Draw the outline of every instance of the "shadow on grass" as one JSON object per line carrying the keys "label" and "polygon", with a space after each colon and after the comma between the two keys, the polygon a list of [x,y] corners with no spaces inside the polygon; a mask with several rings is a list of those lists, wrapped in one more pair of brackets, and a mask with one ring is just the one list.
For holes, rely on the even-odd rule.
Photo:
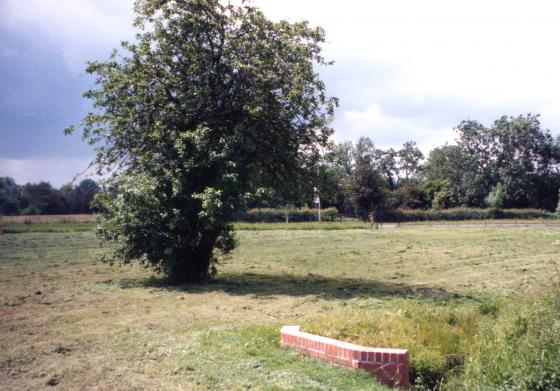
{"label": "shadow on grass", "polygon": [[355,297],[394,298],[413,298],[430,300],[444,303],[451,300],[455,302],[462,300],[466,301],[479,300],[479,298],[446,290],[442,288],[409,285],[402,283],[371,280],[358,278],[328,277],[312,274],[303,275],[287,274],[233,273],[222,275],[205,283],[174,286],[168,284],[165,278],[155,276],[143,278],[124,279],[119,282],[119,286],[124,289],[133,288],[156,288],[171,291],[177,291],[195,293],[201,293],[221,291],[233,295],[253,295],[257,297],[263,297],[275,295],[304,296],[315,296],[325,299],[347,299]]}

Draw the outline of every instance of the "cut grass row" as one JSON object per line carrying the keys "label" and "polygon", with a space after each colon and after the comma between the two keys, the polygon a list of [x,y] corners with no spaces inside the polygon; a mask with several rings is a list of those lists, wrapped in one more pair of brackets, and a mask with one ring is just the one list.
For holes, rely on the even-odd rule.
{"label": "cut grass row", "polygon": [[81,232],[94,231],[97,225],[95,222],[38,222],[32,223],[10,222],[11,223],[6,223],[0,226],[0,232],[5,234],[24,233],[42,232],[49,233]]}
{"label": "cut grass row", "polygon": [[[475,220],[453,221],[437,221],[397,223],[385,223],[374,225],[365,222],[359,221],[321,222],[269,223],[248,223],[238,222],[234,223],[235,229],[239,231],[291,230],[340,230],[363,229],[377,229],[416,226],[462,226],[466,227],[473,226],[511,226],[515,227],[532,226],[560,226],[560,220],[549,220],[535,219],[529,220],[500,219],[496,220]],[[66,221],[36,222],[28,223],[30,222],[6,222],[0,223],[0,232],[5,233],[60,232],[79,232],[94,231],[97,225],[96,221],[86,221],[80,222]]]}
{"label": "cut grass row", "polygon": [[[309,331],[366,344],[399,345],[409,349],[416,374],[422,374],[424,384],[433,384],[443,372],[458,389],[497,388],[495,378],[505,377],[503,368],[493,369],[491,378],[482,359],[488,350],[496,353],[487,360],[498,363],[516,358],[497,348],[507,342],[525,353],[530,343],[553,355],[554,344],[539,344],[541,340],[530,333],[520,334],[515,341],[505,339],[516,324],[550,330],[551,311],[540,298],[528,303],[518,292],[537,293],[551,288],[550,280],[557,272],[560,229],[540,227],[449,229],[412,227],[388,230],[282,230],[238,231],[240,247],[219,265],[219,277],[210,284],[170,287],[160,278],[139,267],[108,266],[97,262],[95,256],[111,249],[99,248],[93,233],[0,235],[0,350],[0,383],[11,389],[39,389],[53,378],[61,389],[101,389],[272,390],[383,389],[364,374],[332,366],[279,348],[278,331],[283,324],[297,324]],[[530,378],[522,367],[509,380]],[[552,366],[548,355],[543,362],[546,369]]]}

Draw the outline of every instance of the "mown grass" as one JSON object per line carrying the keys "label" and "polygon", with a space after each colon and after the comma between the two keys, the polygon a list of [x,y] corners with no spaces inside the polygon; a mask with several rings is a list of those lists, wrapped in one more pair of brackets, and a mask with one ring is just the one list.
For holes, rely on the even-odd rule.
{"label": "mown grass", "polygon": [[[467,389],[471,378],[481,384],[495,384],[479,376],[477,354],[505,341],[492,335],[494,325],[509,324],[511,316],[529,305],[519,300],[519,292],[539,294],[557,273],[560,228],[540,227],[444,229],[424,227],[387,230],[284,230],[238,231],[240,247],[219,265],[219,275],[213,283],[178,287],[167,287],[162,278],[140,267],[109,266],[96,261],[96,256],[111,249],[99,247],[93,232],[0,235],[0,383],[7,389],[40,389],[57,382],[57,389],[128,389],[235,390],[335,389],[344,390],[381,389],[367,375],[313,360],[278,346],[278,330],[284,324],[299,324],[302,328],[366,344],[401,345],[411,350],[411,361],[427,377],[432,369],[435,377],[441,375],[441,363],[458,372],[447,380]],[[514,355],[493,357],[496,362]]]}
{"label": "mown grass", "polygon": [[372,225],[370,223],[357,220],[329,222],[308,222],[274,223],[250,223],[238,222],[234,223],[235,229],[241,231],[289,230],[338,230],[361,229],[369,229],[371,230],[389,228],[423,226],[440,227],[451,226],[471,228],[481,227],[508,226],[516,227],[533,226],[545,226],[560,227],[560,219],[522,219],[488,219],[486,220],[437,221],[423,221],[399,223],[392,222],[388,223],[379,223]]}
{"label": "mown grass", "polygon": [[426,225],[431,226],[444,226],[448,225],[455,226],[508,226],[517,227],[537,225],[535,226],[560,226],[560,219],[507,219],[490,219],[468,220],[459,220],[453,221],[449,220],[429,221],[413,221],[399,224],[402,226],[422,226]]}
{"label": "mown grass", "polygon": [[94,230],[97,224],[97,220],[98,216],[93,214],[75,214],[73,215],[30,215],[8,216],[0,216],[0,233],[19,233],[42,232],[81,232]]}
{"label": "mown grass", "polygon": [[98,223],[92,222],[37,222],[31,223],[13,222],[9,222],[1,226],[2,233],[8,234],[41,232],[50,233],[81,232],[94,231]]}
{"label": "mown grass", "polygon": [[[279,223],[254,223],[234,222],[235,229],[239,231],[265,231],[288,230],[340,230],[363,229],[378,229],[415,226],[423,226],[427,225],[435,227],[442,226],[461,226],[466,227],[489,226],[530,226],[534,225],[549,226],[560,226],[560,220],[556,220],[530,219],[526,220],[510,219],[501,219],[497,220],[474,220],[452,221],[426,221],[399,223],[379,223],[373,226],[366,222],[355,220],[328,222],[301,222]],[[42,232],[46,233],[85,232],[95,230],[97,223],[93,221],[85,221],[81,222],[69,221],[34,222],[12,221],[0,222],[0,232],[5,234]]]}
{"label": "mown grass", "polygon": [[[176,357],[176,373],[186,373],[190,381],[201,389],[221,389],[226,390],[249,389],[278,390],[312,390],[323,389],[327,390],[338,389],[382,390],[386,388],[372,382],[371,377],[364,373],[358,373],[322,362],[308,359],[296,352],[283,350],[278,347],[278,325],[269,326],[252,326],[229,331],[213,331],[203,332],[198,340],[185,352]],[[205,353],[194,361],[192,357],[200,352]]]}
{"label": "mown grass", "polygon": [[235,230],[244,231],[287,230],[337,230],[360,229],[371,229],[370,224],[362,221],[341,221],[339,222],[302,222],[280,223],[250,223],[238,222],[234,223]]}

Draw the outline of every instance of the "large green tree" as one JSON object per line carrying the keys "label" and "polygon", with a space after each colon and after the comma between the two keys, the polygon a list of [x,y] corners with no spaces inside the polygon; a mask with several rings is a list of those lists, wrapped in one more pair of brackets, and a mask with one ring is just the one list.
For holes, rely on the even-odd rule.
{"label": "large green tree", "polygon": [[73,187],[71,183],[61,188],[64,192],[69,204],[69,212],[73,214],[78,214],[91,213],[91,203],[96,193],[101,191],[100,186],[93,180],[88,178],[82,180],[79,184]]}
{"label": "large green tree", "polygon": [[398,158],[399,170],[402,175],[402,183],[406,184],[412,180],[417,178],[420,168],[420,163],[424,158],[424,156],[420,149],[416,146],[416,142],[410,141],[404,143],[402,148],[398,152]]}
{"label": "large green tree", "polygon": [[434,208],[441,208],[456,207],[462,205],[472,204],[472,194],[478,195],[488,191],[486,187],[479,188],[480,180],[477,181],[479,171],[475,159],[460,147],[455,145],[444,145],[431,151],[426,162],[423,167],[423,173],[425,180],[423,185],[426,190],[427,195]]}
{"label": "large green tree", "polygon": [[84,138],[96,146],[97,156],[95,162],[101,175],[109,173],[108,186],[112,190],[96,198],[103,217],[100,233],[105,240],[118,241],[113,259],[126,263],[137,259],[167,274],[171,283],[184,283],[206,279],[214,273],[217,251],[228,253],[235,245],[230,218],[243,203],[242,195],[258,186],[280,182],[293,183],[315,168],[319,147],[326,144],[333,130],[328,126],[337,100],[326,95],[325,88],[314,67],[327,64],[321,55],[320,45],[324,40],[324,30],[310,27],[307,23],[270,22],[261,11],[245,2],[238,6],[216,0],[138,0],[135,5],[137,16],[135,25],[139,30],[134,43],[125,43],[107,62],[91,62],[86,70],[97,77],[97,87],[84,95],[93,100],[94,111],[88,114],[81,123]]}
{"label": "large green tree", "polygon": [[373,143],[368,137],[361,137],[357,142],[353,154],[354,162],[353,183],[354,201],[358,213],[364,220],[377,208],[383,205],[384,197],[384,181],[375,166],[375,148]]}
{"label": "large green tree", "polygon": [[21,213],[28,214],[44,214],[49,215],[64,214],[68,213],[68,202],[64,195],[64,193],[52,187],[50,183],[42,181],[38,183],[28,183],[22,187],[22,205],[24,208]]}
{"label": "large green tree", "polygon": [[514,117],[504,116],[497,120],[488,128],[476,121],[463,121],[456,129],[458,133],[457,145],[437,148],[432,151],[424,167],[424,175],[433,190],[442,186],[439,199],[443,199],[441,195],[446,193],[444,205],[449,206],[463,205],[468,206],[482,206],[486,204],[485,199],[492,188],[500,182],[504,195],[504,207],[539,207],[553,210],[557,201],[556,190],[560,184],[560,148],[549,132],[541,128],[538,115],[527,114]]}
{"label": "large green tree", "polygon": [[512,207],[540,207],[553,210],[556,205],[556,190],[560,184],[559,175],[560,151],[549,131],[541,128],[539,116],[529,114],[525,116],[509,117],[504,116],[497,120],[489,130],[492,140],[491,147],[494,158],[494,171],[496,179],[503,184],[505,194],[505,205]]}
{"label": "large green tree", "polygon": [[22,191],[21,187],[17,185],[13,178],[9,177],[0,177],[0,215],[16,215],[20,213],[21,209],[21,195]]}

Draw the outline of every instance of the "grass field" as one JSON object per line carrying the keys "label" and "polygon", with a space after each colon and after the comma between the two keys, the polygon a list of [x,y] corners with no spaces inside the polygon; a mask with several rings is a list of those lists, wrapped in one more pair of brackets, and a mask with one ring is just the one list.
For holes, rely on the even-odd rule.
{"label": "grass field", "polygon": [[453,362],[468,362],[471,346],[477,346],[484,330],[501,321],[500,314],[514,311],[520,292],[529,297],[548,290],[557,279],[560,247],[560,227],[460,227],[448,228],[407,226],[393,229],[283,230],[239,230],[240,245],[231,258],[221,261],[218,278],[209,284],[180,287],[166,287],[161,278],[138,266],[131,267],[111,266],[97,262],[96,256],[111,249],[99,247],[92,232],[56,233],[30,233],[0,236],[0,388],[14,390],[50,388],[117,390],[146,389],[211,390],[382,390],[365,374],[329,365],[278,347],[279,328],[286,324],[300,324],[303,329],[361,343],[408,348],[417,371],[427,377]]}
{"label": "grass field", "polygon": [[[331,222],[292,222],[287,224],[283,223],[256,223],[234,222],[235,230],[251,231],[274,230],[339,230],[383,228],[393,228],[403,226],[429,226],[434,227],[451,225],[456,226],[532,226],[536,225],[543,226],[560,227],[560,219],[494,219],[490,220],[430,221],[426,221],[399,223],[381,223],[373,226],[366,222],[355,220],[350,220]],[[0,233],[10,234],[15,233],[50,232],[81,232],[94,231],[97,225],[97,215],[76,215],[40,216],[0,216]]]}
{"label": "grass field", "polygon": [[18,233],[41,232],[78,232],[93,231],[97,224],[97,215],[91,214],[76,214],[72,215],[32,215],[10,216],[0,216],[0,233]]}

